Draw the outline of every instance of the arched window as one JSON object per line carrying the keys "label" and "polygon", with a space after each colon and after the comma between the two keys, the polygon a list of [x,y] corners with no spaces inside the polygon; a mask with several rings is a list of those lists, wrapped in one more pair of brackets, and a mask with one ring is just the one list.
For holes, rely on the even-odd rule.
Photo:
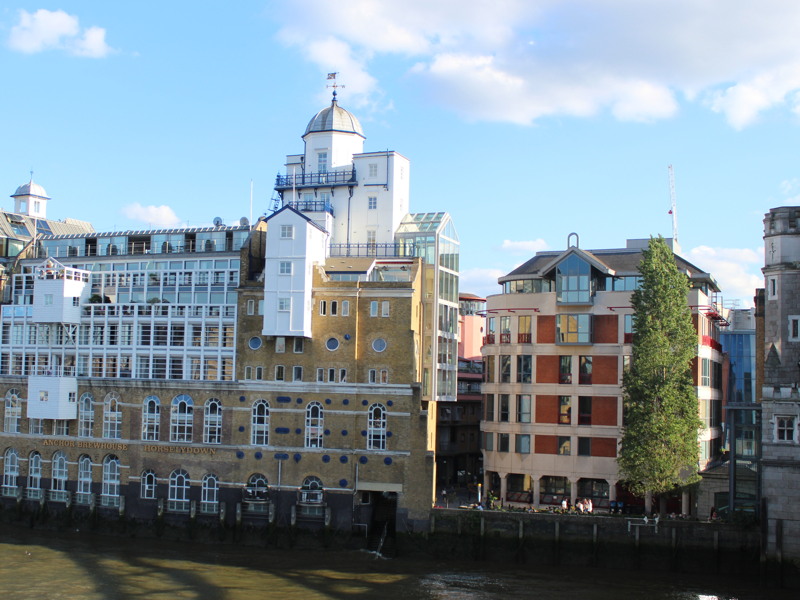
{"label": "arched window", "polygon": [[386,410],[383,404],[376,403],[370,406],[368,412],[367,445],[367,449],[372,450],[386,450],[387,427]]}
{"label": "arched window", "polygon": [[265,446],[269,444],[269,422],[270,418],[269,409],[269,403],[263,399],[259,399],[254,404],[252,408],[251,423],[251,444]]}
{"label": "arched window", "polygon": [[169,486],[169,501],[168,506],[170,511],[177,512],[188,512],[190,507],[189,499],[190,479],[188,473],[182,469],[173,471],[170,475]]}
{"label": "arched window", "polygon": [[66,490],[66,485],[68,477],[68,469],[66,455],[61,451],[57,451],[52,458],[52,475],[50,496],[51,500],[58,501],[66,501],[68,493]]}
{"label": "arched window", "polygon": [[300,492],[300,501],[305,504],[322,504],[323,500],[323,485],[321,479],[315,476],[308,476],[303,481]]}
{"label": "arched window", "polygon": [[82,455],[79,459],[78,464],[78,481],[76,498],[76,502],[80,504],[89,504],[92,491],[92,462],[90,457],[86,455]]}
{"label": "arched window", "polygon": [[17,450],[13,448],[8,448],[4,454],[3,479],[3,495],[8,496],[15,496],[18,485],[19,467],[19,456]]}
{"label": "arched window", "polygon": [[33,499],[40,499],[42,495],[41,481],[42,469],[42,459],[40,454],[36,450],[29,455],[28,464],[27,491],[27,497]]}
{"label": "arched window", "polygon": [[120,396],[115,392],[108,393],[104,399],[103,422],[103,437],[109,439],[121,439],[122,412],[119,408]]}
{"label": "arched window", "polygon": [[208,474],[203,477],[201,492],[201,512],[216,514],[219,510],[219,502],[218,497],[219,485],[217,476],[213,474]]}
{"label": "arched window", "polygon": [[245,492],[245,500],[267,500],[268,480],[264,475],[260,473],[256,473],[249,476]]}
{"label": "arched window", "polygon": [[93,437],[94,418],[95,420],[93,401],[94,403],[94,396],[90,393],[85,393],[80,396],[78,411],[78,437]]}
{"label": "arched window", "polygon": [[18,389],[9,389],[5,396],[4,431],[7,433],[20,433],[21,402]]}
{"label": "arched window", "polygon": [[222,406],[220,401],[215,398],[210,398],[205,402],[204,411],[204,419],[203,442],[207,444],[221,444],[222,417]]}
{"label": "arched window", "polygon": [[170,441],[175,442],[192,442],[193,413],[193,399],[184,393],[175,397],[172,401],[170,427]]}
{"label": "arched window", "polygon": [[101,497],[101,503],[105,506],[119,506],[120,480],[120,460],[114,455],[108,455],[104,458],[103,465]]}
{"label": "arched window", "polygon": [[156,499],[157,483],[157,478],[155,472],[151,468],[142,473],[140,483],[140,495],[142,499]]}
{"label": "arched window", "polygon": [[142,440],[149,441],[158,441],[160,430],[160,399],[156,396],[152,395],[145,398],[143,402],[142,413]]}
{"label": "arched window", "polygon": [[324,417],[322,404],[318,402],[312,402],[306,407],[305,428],[305,447],[310,448],[323,448],[323,441]]}

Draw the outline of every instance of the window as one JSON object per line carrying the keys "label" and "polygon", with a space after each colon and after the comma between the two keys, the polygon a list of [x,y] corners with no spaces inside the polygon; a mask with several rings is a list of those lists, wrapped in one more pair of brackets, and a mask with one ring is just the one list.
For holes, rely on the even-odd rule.
{"label": "window", "polygon": [[122,413],[118,406],[119,400],[119,396],[115,391],[107,394],[104,401],[103,422],[103,438],[112,439],[120,439],[121,435]]}
{"label": "window", "polygon": [[376,249],[377,232],[374,230],[367,230],[366,235],[367,233],[367,246],[368,252],[372,255],[376,254],[377,247]]}
{"label": "window", "polygon": [[120,477],[120,461],[115,455],[107,455],[103,462],[101,497],[101,504],[105,506],[119,506]]}
{"label": "window", "polygon": [[701,358],[701,371],[700,386],[711,386],[711,363],[710,359],[706,358]]}
{"label": "window", "polygon": [[573,254],[557,265],[556,276],[557,303],[588,303],[591,295],[591,266],[577,255]]}
{"label": "window", "polygon": [[499,394],[499,422],[509,422],[509,414],[510,394]]}
{"label": "window", "polygon": [[275,353],[285,353],[286,345],[286,338],[283,336],[275,336]]}
{"label": "window", "polygon": [[557,330],[556,343],[561,344],[588,344],[592,342],[591,315],[585,314],[561,314],[557,316]]}
{"label": "window", "polygon": [[287,225],[283,224],[285,225],[281,225],[280,231],[280,235],[281,239],[294,239],[294,229],[293,225]]}
{"label": "window", "polygon": [[369,197],[368,198],[368,208],[369,210],[373,210],[377,209],[377,197],[371,196]]}
{"label": "window", "polygon": [[147,441],[159,441],[160,414],[160,399],[156,396],[149,396],[143,401],[142,416],[142,440]]}
{"label": "window", "polygon": [[591,437],[578,437],[578,456],[591,456]]}
{"label": "window", "polygon": [[341,302],[341,316],[345,317],[349,316],[349,301],[345,300]]}
{"label": "window", "polygon": [[254,315],[255,313],[255,300],[251,299],[247,300],[246,309],[246,314],[250,316]]}
{"label": "window", "polygon": [[511,383],[511,355],[500,355],[500,383]]}
{"label": "window", "polygon": [[331,337],[326,340],[326,347],[329,351],[333,351],[337,350],[340,344],[338,340],[334,337]]}
{"label": "window", "polygon": [[330,312],[331,316],[337,316],[338,314],[338,301],[336,301],[332,300],[331,302],[330,300]]}
{"label": "window", "polygon": [[484,449],[488,451],[494,451],[494,433],[490,432],[483,432],[484,442]]}
{"label": "window", "polygon": [[59,436],[69,436],[69,420],[63,419],[56,419],[54,422],[54,435]]}
{"label": "window", "polygon": [[92,485],[92,465],[91,458],[86,455],[79,456],[78,467],[78,481],[76,497],[77,504],[89,504],[90,500]]}
{"label": "window", "polygon": [[305,426],[305,447],[310,448],[323,448],[323,436],[324,418],[322,405],[318,402],[312,402],[306,407]]}
{"label": "window", "polygon": [[344,383],[348,382],[347,381],[347,369],[343,368],[339,368],[339,382]]}
{"label": "window", "polygon": [[560,356],[559,361],[559,384],[572,384],[572,379],[571,375],[572,373],[572,356]]}
{"label": "window", "polygon": [[371,178],[377,177],[378,171],[378,167],[377,163],[369,163],[368,166],[368,176]]}
{"label": "window", "polygon": [[517,383],[532,383],[532,355],[517,355]]}
{"label": "window", "polygon": [[152,470],[147,470],[142,473],[140,481],[140,497],[143,499],[156,499],[157,485],[157,480],[155,472]]}
{"label": "window", "polygon": [[532,341],[531,334],[531,324],[532,320],[530,315],[523,315],[518,317],[518,343],[529,343]]}
{"label": "window", "polygon": [[283,365],[276,365],[275,368],[275,375],[274,380],[277,381],[284,381],[285,379],[285,366]]}
{"label": "window", "polygon": [[390,302],[388,301],[382,301],[381,306],[381,317],[389,317],[390,315]]}
{"label": "window", "polygon": [[43,435],[43,420],[35,418],[29,418],[29,433],[33,435]]}
{"label": "window", "polygon": [[777,277],[772,276],[767,278],[767,289],[768,299],[775,299],[778,297],[777,288]]}
{"label": "window", "polygon": [[51,499],[57,501],[64,501],[68,498],[68,493],[66,489],[66,485],[68,478],[68,469],[66,456],[63,452],[59,451],[53,455],[52,462],[52,479],[50,495]]}
{"label": "window", "polygon": [[44,304],[48,306],[53,305],[53,294],[44,294]]}
{"label": "window", "polygon": [[486,394],[485,399],[485,421],[494,421],[494,394]]}
{"label": "window", "polygon": [[566,436],[559,436],[557,439],[557,453],[560,455],[571,455],[570,442],[570,437]]}
{"label": "window", "polygon": [[191,397],[185,394],[177,395],[171,402],[170,429],[170,441],[191,443],[192,439],[193,421],[193,401]]}
{"label": "window", "polygon": [[510,442],[510,434],[506,433],[498,433],[498,447],[497,451],[507,453],[509,452]]}
{"label": "window", "polygon": [[373,383],[388,384],[388,369],[370,369],[368,372],[368,382]]}
{"label": "window", "polygon": [[286,312],[291,310],[291,298],[287,297],[279,297],[278,300],[278,305],[277,310],[282,312]]}
{"label": "window", "polygon": [[791,442],[795,441],[795,416],[775,416],[775,440],[781,442]]}
{"label": "window", "polygon": [[377,317],[378,315],[378,309],[379,305],[378,301],[371,301],[370,304],[370,317]]}
{"label": "window", "polygon": [[387,341],[383,338],[376,338],[372,343],[372,348],[374,351],[379,353],[384,351],[387,346]]}
{"label": "window", "polygon": [[800,316],[793,315],[788,317],[789,319],[789,338],[788,336],[789,341],[800,341]]}
{"label": "window", "polygon": [[383,404],[373,404],[369,407],[368,414],[367,443],[367,449],[372,450],[386,450],[387,427],[386,410]]}
{"label": "window", "polygon": [[252,336],[248,341],[248,347],[252,350],[258,350],[262,345],[262,339],[258,336]]}
{"label": "window", "polygon": [[279,275],[292,275],[292,261],[279,261]]}
{"label": "window", "polygon": [[300,337],[295,337],[293,343],[293,353],[303,353],[304,349],[304,338]]}
{"label": "window", "polygon": [[592,382],[592,356],[579,356],[579,384],[584,385],[590,385]]}
{"label": "window", "polygon": [[259,399],[253,404],[251,419],[251,444],[261,446],[269,445],[269,422],[270,418],[269,409],[269,405],[267,401],[263,399]]}
{"label": "window", "polygon": [[592,397],[581,396],[579,397],[578,416],[578,425],[592,425]]}
{"label": "window", "polygon": [[517,395],[517,422],[522,423],[531,423],[531,395]]}
{"label": "window", "polygon": [[172,512],[188,512],[190,507],[189,495],[190,485],[190,481],[188,473],[182,469],[178,469],[170,474],[168,498],[168,510]]}
{"label": "window", "polygon": [[219,510],[218,492],[219,488],[217,476],[212,474],[208,474],[203,477],[201,491],[201,502],[200,507],[201,513],[210,514],[216,514]]}
{"label": "window", "polygon": [[571,423],[571,396],[559,396],[559,424],[570,425]]}
{"label": "window", "polygon": [[214,397],[206,401],[204,407],[204,420],[203,443],[210,444],[221,444],[222,415],[222,406],[220,401]]}
{"label": "window", "polygon": [[42,496],[41,480],[42,470],[42,462],[41,455],[35,451],[29,455],[28,462],[28,471],[26,497],[33,499],[40,499]]}
{"label": "window", "polygon": [[301,366],[293,366],[293,381],[302,381],[303,379],[303,367]]}
{"label": "window", "polygon": [[3,495],[10,496],[16,495],[16,491],[18,486],[19,466],[19,456],[17,450],[13,448],[10,448],[5,451],[4,457],[3,478]]}
{"label": "window", "polygon": [[530,454],[530,434],[515,434],[515,452],[522,454]]}
{"label": "window", "polygon": [[6,393],[5,400],[4,427],[4,432],[9,433],[20,433],[21,404],[18,389],[11,389]]}
{"label": "window", "polygon": [[327,301],[323,300],[320,300],[319,305],[319,314],[324,317],[327,313]]}
{"label": "window", "polygon": [[327,167],[328,163],[328,154],[325,150],[325,152],[317,152],[318,166],[318,171],[320,174],[327,173],[328,169]]}

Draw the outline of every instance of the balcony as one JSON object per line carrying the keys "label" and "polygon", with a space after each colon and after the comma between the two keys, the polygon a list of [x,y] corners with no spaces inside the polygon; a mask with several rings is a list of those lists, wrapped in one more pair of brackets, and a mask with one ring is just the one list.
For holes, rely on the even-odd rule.
{"label": "balcony", "polygon": [[297,188],[319,187],[323,186],[352,185],[356,185],[356,172],[354,168],[327,172],[305,173],[286,175],[278,175],[276,178],[275,189],[280,191]]}
{"label": "balcony", "polygon": [[415,250],[413,244],[405,243],[388,243],[384,244],[370,243],[360,243],[356,244],[331,244],[330,249],[330,257],[368,257],[391,258],[413,258]]}
{"label": "balcony", "polygon": [[300,212],[326,212],[334,216],[333,207],[329,201],[314,201],[299,200],[295,201],[289,201],[287,205]]}
{"label": "balcony", "polygon": [[495,342],[495,334],[493,333],[492,333],[485,335],[483,341],[484,345],[490,344],[494,344]]}
{"label": "balcony", "polygon": [[509,333],[501,333],[500,336],[500,343],[503,344],[510,344],[511,342],[511,334]]}
{"label": "balcony", "polygon": [[519,333],[517,343],[524,344],[530,344],[532,341],[532,335],[529,333]]}

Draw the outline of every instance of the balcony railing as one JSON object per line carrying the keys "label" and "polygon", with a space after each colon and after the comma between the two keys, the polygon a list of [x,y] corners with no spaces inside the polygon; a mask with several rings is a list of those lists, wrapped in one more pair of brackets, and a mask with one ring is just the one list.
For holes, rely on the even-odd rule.
{"label": "balcony railing", "polygon": [[518,343],[523,343],[527,344],[531,343],[532,339],[532,335],[529,333],[519,333],[518,336]]}
{"label": "balcony railing", "polygon": [[491,333],[493,334],[488,334],[484,336],[483,343],[486,344],[494,344],[495,342],[495,334]]}
{"label": "balcony railing", "polygon": [[330,257],[375,257],[386,258],[405,257],[409,258],[414,256],[414,245],[406,243],[388,243],[384,244],[370,243],[360,243],[356,244],[332,244],[330,247]]}
{"label": "balcony railing", "polygon": [[76,377],[76,368],[73,366],[55,366],[51,367],[45,366],[37,366],[29,371],[29,375],[40,376],[65,377]]}
{"label": "balcony railing", "polygon": [[304,173],[296,173],[289,175],[279,175],[276,177],[275,190],[281,190],[295,188],[338,185],[352,184],[356,184],[356,170],[353,168],[326,172]]}
{"label": "balcony railing", "polygon": [[500,343],[503,344],[507,344],[511,343],[511,334],[509,333],[501,333],[500,336]]}
{"label": "balcony railing", "polygon": [[70,492],[65,490],[48,490],[48,500],[56,502],[68,502]]}

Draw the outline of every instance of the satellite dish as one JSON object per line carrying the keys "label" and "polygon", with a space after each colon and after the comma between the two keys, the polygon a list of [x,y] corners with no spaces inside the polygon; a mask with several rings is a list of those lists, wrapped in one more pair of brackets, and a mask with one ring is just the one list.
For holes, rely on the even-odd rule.
{"label": "satellite dish", "polygon": [[218,227],[222,225],[223,225],[223,221],[221,217],[215,217],[213,220],[213,224]]}
{"label": "satellite dish", "polygon": [[242,217],[239,221],[240,226],[245,227],[249,226],[249,221],[247,217]]}

